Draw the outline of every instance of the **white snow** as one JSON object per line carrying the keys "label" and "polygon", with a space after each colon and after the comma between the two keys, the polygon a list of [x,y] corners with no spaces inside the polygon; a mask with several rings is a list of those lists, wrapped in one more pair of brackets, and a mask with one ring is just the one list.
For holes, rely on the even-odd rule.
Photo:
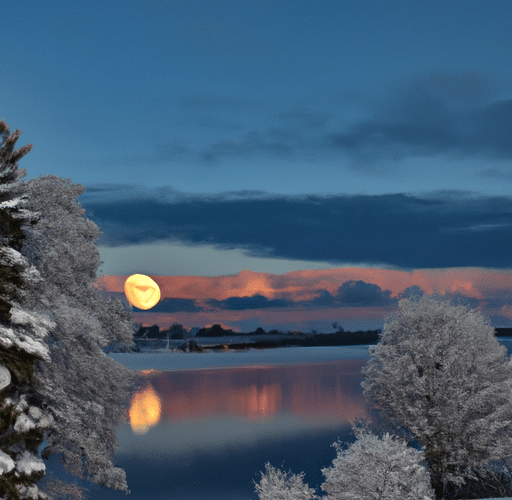
{"label": "white snow", "polygon": [[32,429],[36,427],[36,422],[35,422],[27,415],[23,413],[17,417],[14,427],[15,432],[20,432],[22,433],[27,432]]}
{"label": "white snow", "polygon": [[41,409],[37,407],[33,406],[32,405],[29,409],[29,416],[35,420],[37,421],[37,420],[41,419],[41,418],[43,414]]}
{"label": "white snow", "polygon": [[3,473],[11,471],[15,466],[15,464],[11,457],[5,453],[1,451],[0,452],[0,475],[4,474]]}
{"label": "white snow", "polygon": [[11,374],[9,370],[2,364],[0,362],[0,390],[3,389],[8,386],[11,382]]}
{"label": "white snow", "polygon": [[[15,407],[15,411],[19,412],[14,425],[14,430],[17,432],[26,432],[35,428],[45,428],[50,427],[53,422],[53,417],[49,414],[45,414],[40,408],[33,406],[29,406],[25,396],[21,396]],[[7,397],[5,404],[11,404],[12,400]]]}
{"label": "white snow", "polygon": [[0,209],[11,208],[13,208],[22,203],[26,201],[22,197],[18,197],[11,200],[3,201],[5,202],[0,203]]}
{"label": "white snow", "polygon": [[[39,357],[47,361],[50,361],[49,350],[46,344],[41,340],[32,338],[22,332],[16,331],[11,328],[0,325],[0,344],[6,348],[10,348],[14,345],[20,349],[28,353]],[[37,335],[40,335],[39,331]]]}
{"label": "white snow", "polygon": [[31,475],[34,472],[43,472],[46,468],[43,460],[39,458],[27,451],[24,451],[20,458],[17,460],[16,467],[17,471],[21,474]]}
{"label": "white snow", "polygon": [[18,251],[10,247],[2,246],[4,247],[0,247],[1,253],[6,256],[10,264],[26,266],[28,264],[28,260]]}
{"label": "white snow", "polygon": [[11,319],[12,323],[22,325],[27,325],[31,327],[36,335],[41,338],[45,337],[48,333],[48,329],[54,328],[56,326],[54,322],[50,320],[47,316],[39,314],[35,312],[28,312],[13,306],[11,309]]}
{"label": "white snow", "polygon": [[22,350],[39,357],[44,360],[50,362],[49,350],[45,343],[42,343],[27,336],[22,339],[18,338],[14,338],[14,344]]}
{"label": "white snow", "polygon": [[24,485],[19,485],[18,490],[21,495],[23,499],[31,499],[38,500],[42,498],[46,499],[48,498],[46,494],[41,492],[36,485],[32,485],[28,486]]}
{"label": "white snow", "polygon": [[6,348],[10,348],[13,344],[12,337],[13,339],[15,335],[14,332],[11,328],[0,325],[0,344],[1,344]]}

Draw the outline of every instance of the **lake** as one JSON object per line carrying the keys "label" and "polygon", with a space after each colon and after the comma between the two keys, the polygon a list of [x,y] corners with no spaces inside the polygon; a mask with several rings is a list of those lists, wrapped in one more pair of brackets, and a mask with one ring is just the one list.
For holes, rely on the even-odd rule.
{"label": "lake", "polygon": [[[130,423],[119,427],[118,434],[120,444],[116,456],[116,464],[125,468],[131,493],[129,500],[242,500],[257,499],[252,481],[257,480],[267,461],[278,467],[295,472],[306,472],[305,480],[313,487],[324,482],[320,469],[329,466],[336,453],[331,444],[339,439],[351,441],[350,421],[367,413],[360,386],[362,366],[366,363],[367,350],[365,346],[350,347],[294,348],[233,353],[113,355],[126,365],[141,371],[139,388],[132,400]],[[124,494],[101,488],[91,488],[90,498],[101,500],[127,499]]]}
{"label": "lake", "polygon": [[[119,445],[115,463],[126,470],[131,496],[101,488],[91,488],[89,497],[95,500],[129,499],[134,500],[244,500],[257,499],[252,481],[258,481],[266,462],[294,473],[306,472],[305,480],[310,486],[319,487],[323,480],[320,468],[329,466],[336,454],[331,445],[337,440],[353,442],[349,423],[369,411],[362,397],[361,370],[367,360],[367,346],[286,348],[239,352],[199,353],[113,354],[114,358],[140,373],[139,388],[132,400],[129,424],[122,425],[118,431]],[[511,351],[512,339],[500,339]]]}

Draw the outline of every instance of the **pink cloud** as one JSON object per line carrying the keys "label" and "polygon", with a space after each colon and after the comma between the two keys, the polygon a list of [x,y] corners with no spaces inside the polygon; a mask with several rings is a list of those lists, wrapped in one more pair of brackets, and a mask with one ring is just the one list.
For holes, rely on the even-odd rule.
{"label": "pink cloud", "polygon": [[[326,291],[334,297],[344,282],[353,280],[377,285],[383,291],[389,290],[391,298],[396,299],[409,287],[418,285],[425,293],[458,294],[478,301],[484,313],[512,320],[512,272],[477,268],[421,269],[410,271],[369,268],[341,268],[337,269],[298,271],[281,274],[262,273],[243,271],[235,275],[212,277],[190,276],[151,276],[160,286],[162,299],[169,298],[191,299],[204,310],[196,312],[159,313],[150,311],[134,314],[135,320],[146,324],[158,324],[163,327],[175,323],[180,323],[187,327],[209,325],[219,322],[236,330],[252,318],[257,318],[263,328],[271,329],[273,325],[294,325],[298,328],[319,321],[349,321],[353,323],[362,320],[383,318],[392,311],[392,307],[301,307],[305,303],[310,301]],[[290,307],[261,309],[249,309],[237,311],[212,308],[208,303],[211,298],[220,301],[233,297],[249,297],[260,294],[268,299],[284,299],[290,303]],[[122,292],[126,276],[103,276],[98,278],[98,284],[108,291]]]}

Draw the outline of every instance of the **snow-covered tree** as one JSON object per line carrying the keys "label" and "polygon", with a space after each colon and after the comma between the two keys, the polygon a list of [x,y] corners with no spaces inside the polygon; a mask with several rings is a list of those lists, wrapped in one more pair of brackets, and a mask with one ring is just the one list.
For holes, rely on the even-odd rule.
{"label": "snow-covered tree", "polygon": [[398,311],[387,319],[379,343],[370,348],[370,359],[363,371],[365,378],[362,384],[365,394],[391,423],[405,429],[421,444],[437,495],[441,497],[448,483],[459,484],[477,468],[510,455],[512,450],[512,366],[506,355],[506,349],[496,340],[492,326],[478,311],[431,296],[424,296],[420,299],[400,301]]}
{"label": "snow-covered tree", "polygon": [[1,247],[0,276],[0,318],[6,322],[10,321],[10,313],[13,300],[19,300],[21,290],[24,286],[23,272],[29,265],[19,254],[25,235],[26,226],[34,220],[34,214],[30,214],[24,207],[26,197],[18,196],[19,181],[27,172],[18,168],[18,160],[31,150],[31,144],[14,151],[16,142],[21,132],[17,130],[11,134],[7,125],[4,121],[0,121],[0,243]]}
{"label": "snow-covered tree", "polygon": [[125,473],[112,464],[116,426],[125,410],[131,382],[131,373],[105,355],[103,348],[113,344],[131,345],[134,328],[131,318],[119,301],[109,299],[93,286],[100,261],[94,242],[99,234],[98,228],[84,216],[84,211],[75,199],[84,189],[58,177],[47,177],[26,182],[20,181],[25,174],[16,163],[32,146],[14,149],[20,131],[11,134],[5,122],[0,122],[0,303],[0,500],[60,498],[81,498],[80,488],[57,481],[43,485],[50,497],[41,491],[41,480],[46,470],[43,458],[58,453],[68,471],[75,475],[109,487],[126,490]]}
{"label": "snow-covered tree", "polygon": [[21,500],[25,498],[40,499],[45,498],[36,485],[37,481],[45,474],[45,464],[38,454],[39,448],[43,441],[45,429],[52,425],[51,417],[44,407],[36,388],[35,365],[38,361],[48,362],[50,358],[48,346],[45,341],[48,332],[54,325],[42,311],[43,307],[40,301],[34,298],[32,308],[26,308],[24,303],[29,290],[42,280],[39,274],[26,258],[20,253],[28,226],[35,221],[34,214],[26,209],[26,197],[20,191],[20,180],[26,173],[18,168],[18,162],[32,147],[27,145],[15,151],[15,145],[20,133],[19,129],[11,134],[6,123],[0,120],[0,136],[2,140],[0,147],[0,496],[5,499]]}
{"label": "snow-covered tree", "polygon": [[346,449],[340,442],[334,444],[337,451],[337,456],[333,461],[332,466],[322,470],[326,480],[321,488],[327,493],[324,500],[431,500],[435,498],[430,482],[430,475],[422,463],[424,457],[421,451],[411,448],[401,439],[385,434],[381,438],[367,431],[360,431],[356,434],[358,439]]}
{"label": "snow-covered tree", "polygon": [[265,472],[261,472],[261,478],[259,483],[255,483],[255,490],[260,500],[310,500],[318,498],[315,494],[315,490],[304,483],[304,473],[294,474],[291,472],[284,472],[279,469],[274,468],[270,463],[266,463],[265,468]]}
{"label": "snow-covered tree", "polygon": [[[116,443],[116,428],[128,403],[131,372],[105,355],[103,348],[113,344],[131,345],[134,327],[130,314],[124,310],[120,301],[108,298],[94,286],[98,268],[101,263],[98,251],[94,244],[99,235],[98,227],[86,217],[77,197],[84,192],[83,186],[73,184],[68,180],[53,176],[46,176],[25,182],[22,189],[29,194],[28,208],[39,213],[38,222],[27,234],[22,251],[34,264],[44,280],[40,285],[35,284],[27,294],[26,303],[43,300],[55,325],[46,338],[51,362],[36,362],[37,388],[54,423],[45,433],[46,447],[41,455],[45,458],[57,454],[68,472],[80,478],[86,478],[100,485],[123,490],[127,489],[124,470],[114,467],[112,460]],[[49,486],[53,493],[59,489],[56,482]],[[68,486],[60,484],[67,492]]]}

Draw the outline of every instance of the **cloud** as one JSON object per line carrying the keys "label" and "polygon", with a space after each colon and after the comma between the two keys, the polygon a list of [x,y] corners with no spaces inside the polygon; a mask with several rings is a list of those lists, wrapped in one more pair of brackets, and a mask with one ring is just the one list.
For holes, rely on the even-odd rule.
{"label": "cloud", "polygon": [[[472,156],[499,159],[512,158],[512,99],[504,99],[498,96],[494,79],[478,71],[454,73],[436,71],[418,75],[388,91],[384,98],[369,110],[365,119],[348,122],[342,109],[337,110],[336,116],[344,125],[337,124],[327,128],[334,115],[334,111],[315,110],[305,105],[280,111],[277,115],[278,121],[275,125],[252,130],[247,133],[213,142],[199,151],[200,158],[207,161],[215,161],[224,158],[237,158],[257,155],[292,158],[305,152],[316,157],[338,151],[342,154],[350,154],[357,165],[380,160],[397,160],[411,156],[428,156],[441,154],[459,157]],[[230,106],[229,100],[223,99],[222,106]],[[212,98],[212,102],[217,103],[218,99]],[[274,120],[275,116],[270,115],[269,119]]]}
{"label": "cloud", "polygon": [[[476,268],[427,269],[410,271],[366,267],[356,268],[341,267],[334,269],[295,271],[282,274],[260,273],[248,271],[222,276],[172,276],[150,275],[160,286],[164,301],[154,309],[136,313],[136,320],[145,324],[170,325],[177,322],[190,327],[221,323],[240,331],[250,331],[261,325],[268,331],[273,328],[330,331],[332,323],[336,321],[350,329],[380,328],[384,317],[395,310],[399,299],[428,293],[452,298],[457,303],[477,307],[492,320],[494,326],[512,326],[512,271]],[[98,286],[103,290],[123,297],[123,287],[126,276],[103,276],[98,278]],[[170,312],[157,312],[161,308]]]}
{"label": "cloud", "polygon": [[[306,107],[298,107],[293,109],[284,111],[277,115],[278,120],[276,124],[259,130],[255,129],[233,138],[220,140],[209,145],[200,150],[199,154],[201,159],[209,162],[216,161],[226,158],[244,158],[258,156],[278,158],[295,158],[299,153],[312,152],[323,142],[319,134],[325,127],[330,118],[327,112],[313,110]],[[275,115],[269,119],[274,120]],[[326,149],[322,145],[320,149]]]}
{"label": "cloud", "polygon": [[391,291],[387,290],[383,291],[379,286],[374,284],[351,280],[346,282],[338,289],[337,300],[344,306],[362,306],[366,307],[373,306],[382,306],[394,304],[397,302],[391,299]]}
{"label": "cloud", "polygon": [[165,163],[189,160],[195,155],[195,151],[185,143],[173,141],[174,142],[161,142],[152,145],[152,152],[145,154],[132,154],[119,157],[108,161],[113,161],[120,164],[142,164],[146,165],[151,164],[165,164]]}
{"label": "cloud", "polygon": [[182,96],[178,101],[179,108],[186,113],[185,124],[195,130],[208,129],[207,137],[202,144],[192,144],[201,142],[201,132],[190,140],[178,141],[174,138],[150,144],[148,152],[144,154],[132,154],[108,160],[123,164],[162,164],[167,163],[208,164],[224,160],[253,157],[278,158],[295,158],[299,154],[312,153],[316,154],[333,149],[325,145],[323,134],[332,116],[330,112],[301,105],[276,110],[275,104],[267,101],[253,100],[211,95]]}
{"label": "cloud", "polygon": [[327,134],[326,142],[336,149],[351,153],[356,158],[370,160],[391,158],[398,159],[410,156],[445,154],[460,156],[474,155],[496,158],[512,158],[512,99],[491,101],[492,83],[489,78],[476,72],[455,74],[437,72],[420,77],[402,88],[397,88],[394,95],[368,118],[353,124],[344,129]]}
{"label": "cloud", "polygon": [[349,280],[344,283],[338,288],[337,292],[334,296],[326,290],[320,290],[320,294],[310,301],[310,305],[326,307],[374,307],[396,305],[398,300],[391,298],[392,291],[388,290],[383,291],[378,285],[365,282],[361,280]]}
{"label": "cloud", "polygon": [[[195,300],[191,299],[177,298],[164,298],[156,305],[151,309],[151,312],[197,312],[202,311],[202,308],[195,305]],[[135,307],[134,309],[138,311]]]}
{"label": "cloud", "polygon": [[210,244],[220,248],[241,249],[248,254],[262,257],[329,262],[335,264],[366,264],[410,269],[415,268],[477,267],[512,268],[510,245],[512,238],[512,197],[478,197],[463,193],[439,192],[421,196],[401,194],[374,195],[298,196],[264,196],[260,194],[222,195],[208,197],[188,196],[163,189],[158,191],[140,191],[136,196],[132,188],[129,197],[120,196],[117,189],[114,199],[108,200],[108,192],[103,192],[103,200],[96,196],[80,198],[83,206],[104,233],[99,243],[105,246],[133,245],[159,241],[180,241],[190,245]]}
{"label": "cloud", "polygon": [[310,305],[320,307],[336,307],[336,297],[326,290],[319,290],[318,296],[313,298],[309,302]]}
{"label": "cloud", "polygon": [[420,286],[416,285],[413,285],[408,287],[399,295],[399,299],[410,299],[419,298],[423,296],[424,295],[424,291]]}
{"label": "cloud", "polygon": [[488,169],[479,173],[480,176],[486,178],[484,177],[496,179],[507,182],[511,182],[512,180],[512,172],[503,172],[502,170],[496,169]]}
{"label": "cloud", "polygon": [[211,307],[223,309],[234,310],[259,309],[281,307],[288,307],[292,305],[292,303],[286,300],[280,299],[274,299],[270,300],[261,295],[258,294],[253,296],[235,297],[230,297],[221,301],[213,299],[209,300],[208,303]]}
{"label": "cloud", "polygon": [[214,95],[193,95],[180,97],[178,101],[179,109],[187,114],[184,123],[209,130],[203,142],[196,140],[201,134],[189,141],[164,140],[150,146],[151,151],[143,155],[133,155],[116,159],[122,164],[202,164],[206,166],[231,160],[251,158],[296,160],[343,159],[345,165],[352,158],[352,167],[379,166],[410,157],[443,155],[451,158],[482,157],[494,160],[512,158],[512,99],[504,99],[492,78],[478,71],[455,73],[436,71],[418,75],[385,91],[379,101],[360,103],[360,109],[348,110],[346,101],[334,107],[314,107],[304,104],[276,109],[276,103]]}
{"label": "cloud", "polygon": [[289,131],[272,130],[268,130],[264,132],[252,131],[240,138],[219,141],[202,150],[200,154],[202,159],[209,162],[218,160],[227,157],[226,158],[260,156],[258,155],[277,157],[291,157],[295,149],[292,145],[297,142],[298,138],[292,137]]}

